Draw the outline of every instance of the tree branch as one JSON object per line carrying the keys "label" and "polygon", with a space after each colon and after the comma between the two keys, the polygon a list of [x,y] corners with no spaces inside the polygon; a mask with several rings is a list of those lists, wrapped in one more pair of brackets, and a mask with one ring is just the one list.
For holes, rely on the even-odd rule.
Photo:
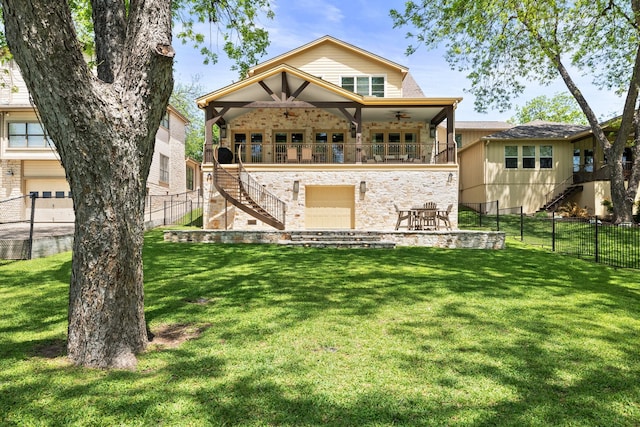
{"label": "tree branch", "polygon": [[112,83],[117,69],[119,68],[122,58],[126,24],[126,14],[125,3],[121,0],[91,0],[95,40],[98,78],[107,83]]}

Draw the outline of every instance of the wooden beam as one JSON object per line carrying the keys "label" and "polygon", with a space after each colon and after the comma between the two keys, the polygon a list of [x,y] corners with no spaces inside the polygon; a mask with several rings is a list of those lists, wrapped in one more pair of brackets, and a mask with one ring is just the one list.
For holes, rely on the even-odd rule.
{"label": "wooden beam", "polygon": [[258,84],[272,97],[275,101],[279,101],[280,100],[276,94],[262,81],[259,81]]}
{"label": "wooden beam", "polygon": [[292,101],[297,98],[300,94],[310,83],[309,81],[304,81],[300,87],[286,100],[288,101]]}
{"label": "wooden beam", "polygon": [[286,72],[283,71],[281,74],[281,99],[284,103],[289,97],[290,93]]}

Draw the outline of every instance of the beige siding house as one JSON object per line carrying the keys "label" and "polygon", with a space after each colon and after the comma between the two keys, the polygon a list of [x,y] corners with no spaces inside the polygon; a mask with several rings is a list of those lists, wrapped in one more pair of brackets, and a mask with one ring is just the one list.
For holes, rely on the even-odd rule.
{"label": "beige siding house", "polygon": [[[426,98],[405,67],[328,35],[254,67],[243,80],[200,97],[196,102],[205,112],[206,122],[204,176],[205,208],[204,229],[258,230],[278,228],[295,230],[326,229],[394,230],[397,218],[395,206],[403,208],[435,202],[440,210],[451,206],[452,226],[457,227],[458,169],[454,139],[454,113],[460,98]],[[213,146],[213,125],[220,127],[220,146]],[[435,128],[445,122],[444,136],[438,141]]]}
{"label": "beige siding house", "polygon": [[[601,151],[597,149],[588,127],[584,126],[536,121],[483,137],[459,150],[460,173],[460,203],[478,203],[498,201],[500,208],[514,208],[522,206],[525,213],[530,214],[539,211],[564,194],[561,203],[573,201],[586,208],[593,215],[605,215],[601,201],[609,195],[608,182],[604,173]],[[555,209],[558,205],[549,207]]]}
{"label": "beige siding house", "polygon": [[[48,209],[39,209],[45,203],[39,203],[37,213],[39,221],[49,221],[60,222],[73,221],[73,209],[69,186],[57,152],[51,141],[46,135],[19,71],[12,62],[4,67],[5,85],[0,88],[0,201],[18,198],[35,192],[41,199],[52,200]],[[156,135],[156,145],[148,181],[148,191],[150,195],[162,195],[186,192],[186,171],[184,146],[186,118],[170,106]],[[18,211],[2,214],[13,219],[26,219],[26,202],[20,207],[14,203],[10,204]]]}

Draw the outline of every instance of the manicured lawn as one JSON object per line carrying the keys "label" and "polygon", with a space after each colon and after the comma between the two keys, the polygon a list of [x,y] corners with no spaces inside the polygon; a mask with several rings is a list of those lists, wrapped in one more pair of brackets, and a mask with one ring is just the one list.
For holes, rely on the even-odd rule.
{"label": "manicured lawn", "polygon": [[153,346],[139,358],[138,372],[104,372],[73,367],[58,353],[65,340],[70,254],[0,265],[0,425],[117,425],[380,426],[387,425],[632,426],[640,424],[640,278],[636,270],[618,270],[510,242],[504,251],[448,250],[424,248],[400,248],[393,250],[334,250],[251,245],[174,244],[162,242],[159,230],[147,234],[145,253],[146,311],[152,330],[184,324],[201,335],[174,348]]}

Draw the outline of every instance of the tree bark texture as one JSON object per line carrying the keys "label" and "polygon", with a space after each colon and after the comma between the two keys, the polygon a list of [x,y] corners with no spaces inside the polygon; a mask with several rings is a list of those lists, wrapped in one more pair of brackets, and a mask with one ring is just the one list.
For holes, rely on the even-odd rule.
{"label": "tree bark texture", "polygon": [[88,367],[132,369],[137,365],[135,355],[147,345],[144,308],[142,254],[144,225],[143,218],[147,178],[153,154],[155,135],[172,90],[172,63],[170,2],[165,0],[132,0],[125,15],[122,1],[92,0],[99,68],[97,75],[88,66],[81,53],[67,2],[51,2],[47,0],[0,0],[3,8],[7,41],[41,116],[42,120],[60,155],[72,191],[75,213],[75,234],[69,302],[68,356],[74,363]]}

